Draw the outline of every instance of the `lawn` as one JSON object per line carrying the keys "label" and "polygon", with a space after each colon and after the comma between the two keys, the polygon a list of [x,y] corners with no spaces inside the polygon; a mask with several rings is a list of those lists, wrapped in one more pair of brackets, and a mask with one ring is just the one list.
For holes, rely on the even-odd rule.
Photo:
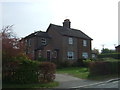
{"label": "lawn", "polygon": [[49,83],[41,84],[36,83],[38,84],[3,84],[3,86],[1,87],[6,88],[49,88],[56,87],[60,84],[57,82],[53,82]]}
{"label": "lawn", "polygon": [[70,67],[68,68],[57,69],[57,73],[62,74],[68,74],[73,76],[76,77],[83,79],[98,80],[96,81],[100,80],[98,81],[106,80],[114,78],[117,78],[119,76],[115,74],[116,75],[94,75],[96,76],[90,75],[88,68],[82,67]]}
{"label": "lawn", "polygon": [[89,74],[88,68],[76,67],[68,67],[70,68],[57,69],[57,73],[68,74],[79,78],[86,79],[87,79],[87,78]]}

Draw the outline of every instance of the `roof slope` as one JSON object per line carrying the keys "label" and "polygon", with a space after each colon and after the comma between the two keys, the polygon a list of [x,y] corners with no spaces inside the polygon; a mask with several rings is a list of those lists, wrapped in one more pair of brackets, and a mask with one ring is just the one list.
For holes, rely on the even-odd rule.
{"label": "roof slope", "polygon": [[47,30],[48,31],[50,29],[57,31],[59,34],[66,36],[68,36],[80,38],[88,39],[92,40],[92,38],[91,38],[81,31],[76,29],[68,28],[62,26],[51,24],[50,24]]}
{"label": "roof slope", "polygon": [[39,31],[35,32],[25,37],[26,38],[34,37],[35,36],[47,38],[51,38],[50,37],[48,34],[48,33],[42,31]]}

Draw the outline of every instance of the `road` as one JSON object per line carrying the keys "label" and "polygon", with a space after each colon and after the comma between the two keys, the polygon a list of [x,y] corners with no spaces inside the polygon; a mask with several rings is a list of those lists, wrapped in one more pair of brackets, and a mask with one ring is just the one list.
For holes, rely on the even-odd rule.
{"label": "road", "polygon": [[81,88],[116,88],[116,90],[119,86],[120,88],[120,78],[113,79],[101,81],[94,81],[82,79],[77,78],[66,74],[56,74],[56,80],[54,81],[57,81],[61,84],[56,88],[66,88],[64,89],[70,88],[74,88],[72,89],[78,88],[76,89]]}
{"label": "road", "polygon": [[120,80],[115,80],[117,81],[112,81],[108,82],[108,81],[96,84],[85,86],[82,87],[85,88],[120,88]]}

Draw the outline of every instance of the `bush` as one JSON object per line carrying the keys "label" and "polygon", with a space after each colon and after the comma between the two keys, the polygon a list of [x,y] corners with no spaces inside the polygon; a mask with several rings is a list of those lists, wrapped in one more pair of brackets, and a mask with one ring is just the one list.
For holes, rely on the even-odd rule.
{"label": "bush", "polygon": [[37,61],[34,61],[30,60],[23,56],[24,57],[20,57],[14,58],[17,60],[14,60],[6,64],[5,65],[3,69],[3,83],[18,83],[22,84],[35,83],[41,82],[42,83],[46,82],[50,82],[54,80],[55,78],[55,71],[56,69],[54,64],[49,62],[45,62],[41,63]]}
{"label": "bush", "polygon": [[111,62],[95,61],[97,62],[91,62],[89,66],[89,70],[91,75],[99,75],[112,74],[118,74],[119,72],[118,71],[120,68],[120,62],[115,61]]}
{"label": "bush", "polygon": [[108,58],[120,59],[120,53],[107,53],[105,54],[100,54],[99,53],[98,58],[107,58],[110,57]]}
{"label": "bush", "polygon": [[36,60],[42,62],[47,61],[47,59],[42,57],[40,57]]}
{"label": "bush", "polygon": [[89,59],[87,60],[83,60],[83,62],[85,67],[89,67],[89,64],[93,61]]}
{"label": "bush", "polygon": [[34,61],[28,60],[20,60],[22,61],[18,60],[20,61],[16,60],[17,61],[13,60],[15,61],[9,62],[8,66],[9,64],[8,68],[3,68],[3,82],[8,83],[18,83],[22,84],[29,83],[36,83],[37,81],[37,77],[36,70],[37,72],[37,67],[39,64],[39,63]]}
{"label": "bush", "polygon": [[55,79],[55,76],[56,68],[55,64],[48,62],[42,62],[39,67],[40,73],[39,78],[40,82],[44,83],[51,82]]}

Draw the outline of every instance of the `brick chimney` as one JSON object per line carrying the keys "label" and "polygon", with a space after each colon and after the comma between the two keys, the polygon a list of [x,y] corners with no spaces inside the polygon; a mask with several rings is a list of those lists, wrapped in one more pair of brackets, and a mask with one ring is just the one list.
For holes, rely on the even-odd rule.
{"label": "brick chimney", "polygon": [[71,28],[70,27],[70,25],[71,23],[69,19],[65,19],[63,23],[63,27]]}

